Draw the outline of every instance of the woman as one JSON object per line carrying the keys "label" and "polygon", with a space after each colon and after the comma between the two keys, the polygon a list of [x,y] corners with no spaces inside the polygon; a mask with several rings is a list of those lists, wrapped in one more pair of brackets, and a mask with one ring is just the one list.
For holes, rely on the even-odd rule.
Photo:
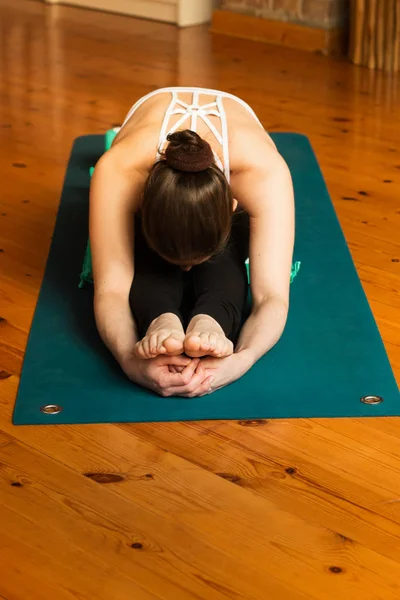
{"label": "woman", "polygon": [[[110,150],[98,162],[92,179],[90,199],[90,231],[95,289],[94,304],[96,320],[101,337],[131,380],[164,396],[177,395],[192,397],[209,393],[239,378],[278,341],[286,324],[294,233],[293,189],[289,170],[251,108],[239,98],[220,91],[195,88],[169,88],[157,90],[141,99],[129,112]],[[252,304],[251,313],[240,330],[247,294],[245,259],[250,256]]]}

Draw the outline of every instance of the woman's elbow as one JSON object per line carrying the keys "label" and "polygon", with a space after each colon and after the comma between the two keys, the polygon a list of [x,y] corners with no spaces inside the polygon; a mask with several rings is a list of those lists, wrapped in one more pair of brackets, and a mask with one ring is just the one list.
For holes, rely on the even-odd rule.
{"label": "woman's elbow", "polygon": [[288,313],[289,307],[289,295],[280,293],[268,292],[267,293],[259,294],[253,293],[252,296],[253,309],[259,310],[261,307],[268,306],[273,307],[274,311],[278,315],[284,316],[286,318]]}

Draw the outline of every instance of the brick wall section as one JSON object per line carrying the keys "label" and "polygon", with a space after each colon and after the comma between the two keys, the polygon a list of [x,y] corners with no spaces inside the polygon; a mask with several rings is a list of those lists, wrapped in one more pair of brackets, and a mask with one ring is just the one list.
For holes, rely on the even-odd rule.
{"label": "brick wall section", "polygon": [[348,17],[349,4],[348,0],[221,0],[221,9],[239,12],[263,18],[288,21],[326,29],[330,29],[338,26],[344,23]]}

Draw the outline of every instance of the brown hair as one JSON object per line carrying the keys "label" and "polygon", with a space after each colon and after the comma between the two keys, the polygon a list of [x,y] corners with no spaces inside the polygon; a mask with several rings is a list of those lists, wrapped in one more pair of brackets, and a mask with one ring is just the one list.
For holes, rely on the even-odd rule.
{"label": "brown hair", "polygon": [[214,162],[214,156],[209,144],[193,131],[186,130],[170,134],[167,138],[169,143],[162,159],[153,166],[145,185],[141,212],[143,233],[149,246],[165,259],[178,264],[193,264],[214,255],[223,250],[230,234],[233,206],[233,197],[228,183],[224,175]]}

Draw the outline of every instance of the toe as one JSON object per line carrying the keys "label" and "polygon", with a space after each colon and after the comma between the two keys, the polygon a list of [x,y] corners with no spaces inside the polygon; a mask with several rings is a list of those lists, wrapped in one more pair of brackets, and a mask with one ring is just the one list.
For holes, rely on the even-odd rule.
{"label": "toe", "polygon": [[166,338],[163,342],[163,346],[168,354],[174,354],[174,355],[183,353],[184,348],[183,341],[183,335],[181,340],[176,334],[172,334]]}
{"label": "toe", "polygon": [[185,348],[189,349],[190,350],[196,351],[200,349],[201,341],[199,335],[195,334],[190,334],[185,340]]}
{"label": "toe", "polygon": [[196,357],[198,352],[200,351],[201,344],[201,340],[198,334],[189,334],[185,339],[184,344],[184,348],[187,355]]}
{"label": "toe", "polygon": [[135,353],[138,358],[144,359],[148,358],[148,355],[146,351],[145,341],[147,340],[143,339],[137,343],[135,347]]}
{"label": "toe", "polygon": [[231,356],[229,355],[233,354],[233,344],[229,339],[225,338],[225,342],[223,347],[222,356],[226,357],[227,356]]}
{"label": "toe", "polygon": [[216,346],[214,350],[214,355],[218,357],[220,357],[222,354],[224,347],[224,343],[225,337],[221,335],[218,335],[217,338],[216,342]]}
{"label": "toe", "polygon": [[142,346],[141,342],[137,342],[134,347],[134,353],[138,358],[142,358],[144,357],[143,354]]}
{"label": "toe", "polygon": [[215,352],[217,345],[217,340],[218,336],[217,333],[210,333],[209,336],[209,347],[210,351]]}
{"label": "toe", "polygon": [[166,335],[164,331],[163,333],[159,333],[157,336],[156,346],[157,350],[157,355],[161,354],[165,354],[168,352],[167,351],[164,345],[164,342],[166,338]]}
{"label": "toe", "polygon": [[159,345],[158,338],[157,334],[152,334],[149,338],[149,350],[151,354],[151,355],[155,356],[159,354]]}
{"label": "toe", "polygon": [[146,358],[151,358],[152,356],[150,349],[150,340],[149,336],[146,336],[142,341],[142,347],[145,359]]}
{"label": "toe", "polygon": [[201,333],[200,336],[201,344],[200,348],[202,349],[200,350],[209,351],[210,349],[210,340],[209,342],[210,334],[208,333]]}

